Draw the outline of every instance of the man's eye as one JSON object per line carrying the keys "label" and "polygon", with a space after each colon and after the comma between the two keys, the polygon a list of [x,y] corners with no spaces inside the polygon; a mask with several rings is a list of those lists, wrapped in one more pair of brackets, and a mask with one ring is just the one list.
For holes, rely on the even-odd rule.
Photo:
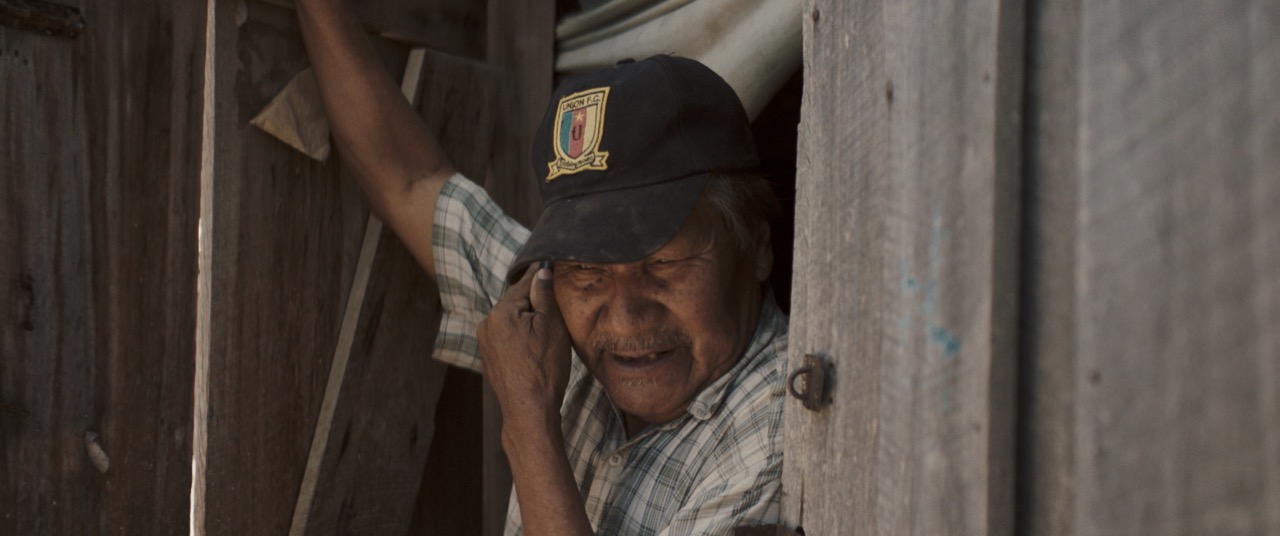
{"label": "man's eye", "polygon": [[594,277],[600,273],[600,267],[594,265],[578,263],[569,263],[558,266],[557,270],[561,273],[579,278],[586,277]]}

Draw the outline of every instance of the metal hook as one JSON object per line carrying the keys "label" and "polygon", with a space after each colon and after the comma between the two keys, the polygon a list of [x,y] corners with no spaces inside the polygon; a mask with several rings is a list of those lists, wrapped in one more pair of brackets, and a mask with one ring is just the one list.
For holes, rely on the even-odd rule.
{"label": "metal hook", "polygon": [[[816,354],[809,354],[804,357],[803,365],[788,376],[787,387],[790,394],[801,401],[806,409],[817,411],[831,402],[827,394],[829,379],[832,375],[831,364],[821,356]],[[804,391],[799,390],[796,385],[796,379],[804,377]]]}

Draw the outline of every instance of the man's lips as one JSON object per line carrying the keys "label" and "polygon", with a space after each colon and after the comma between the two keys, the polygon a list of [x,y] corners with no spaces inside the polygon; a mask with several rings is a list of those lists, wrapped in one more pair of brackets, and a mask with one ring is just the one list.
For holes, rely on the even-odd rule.
{"label": "man's lips", "polygon": [[610,352],[608,355],[613,362],[623,367],[631,369],[644,369],[660,365],[675,355],[678,348],[667,348],[669,349],[634,351],[618,352]]}

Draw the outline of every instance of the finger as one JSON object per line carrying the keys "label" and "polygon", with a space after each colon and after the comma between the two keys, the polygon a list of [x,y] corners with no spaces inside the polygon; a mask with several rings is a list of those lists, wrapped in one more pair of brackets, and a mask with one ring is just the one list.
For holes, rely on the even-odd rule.
{"label": "finger", "polygon": [[537,269],[537,265],[531,265],[525,271],[521,278],[507,288],[502,298],[502,301],[515,302],[523,300],[524,301],[528,300],[530,286]]}
{"label": "finger", "polygon": [[552,261],[542,261],[537,268],[529,296],[533,309],[537,312],[559,316],[558,306],[554,294]]}

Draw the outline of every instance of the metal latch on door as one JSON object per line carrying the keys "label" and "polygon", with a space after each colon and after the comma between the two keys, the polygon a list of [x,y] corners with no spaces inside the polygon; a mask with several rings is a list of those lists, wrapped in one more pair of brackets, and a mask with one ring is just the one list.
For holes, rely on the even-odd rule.
{"label": "metal latch on door", "polygon": [[819,410],[831,403],[830,390],[834,375],[831,363],[821,355],[815,354],[809,354],[804,357],[801,367],[791,373],[788,378],[787,387],[790,394],[801,401],[806,409],[813,411]]}

